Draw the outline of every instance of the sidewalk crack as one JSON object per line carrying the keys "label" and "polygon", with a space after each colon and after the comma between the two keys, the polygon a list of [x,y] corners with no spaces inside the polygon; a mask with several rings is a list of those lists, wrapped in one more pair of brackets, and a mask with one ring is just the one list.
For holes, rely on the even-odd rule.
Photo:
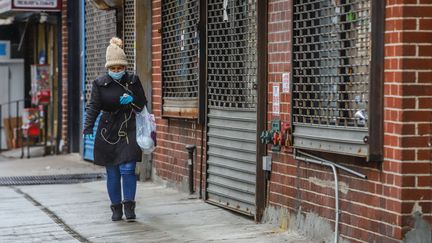
{"label": "sidewalk crack", "polygon": [[35,206],[37,207],[46,214],[59,226],[67,233],[77,240],[82,243],[92,243],[88,239],[83,236],[73,229],[68,225],[58,216],[52,211],[43,205],[31,196],[20,189],[12,186],[10,188],[14,190],[17,193],[21,195]]}

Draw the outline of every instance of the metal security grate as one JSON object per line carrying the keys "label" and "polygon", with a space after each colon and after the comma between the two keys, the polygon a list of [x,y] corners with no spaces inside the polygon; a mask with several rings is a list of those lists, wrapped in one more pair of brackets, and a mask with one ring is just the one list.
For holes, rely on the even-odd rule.
{"label": "metal security grate", "polygon": [[133,72],[135,72],[136,68],[135,67],[135,0],[125,0],[124,5],[124,49],[128,62],[128,71]]}
{"label": "metal security grate", "polygon": [[89,101],[90,97],[92,82],[100,75],[106,72],[105,66],[105,53],[111,37],[116,36],[116,22],[115,11],[107,11],[99,10],[95,7],[89,1],[85,1],[85,29],[86,41],[85,45],[86,49],[86,61],[85,65],[86,79],[85,88],[86,90],[85,101]]}
{"label": "metal security grate", "polygon": [[257,39],[256,30],[256,0],[250,0],[228,1],[226,0],[217,0],[208,2],[208,103],[209,107],[217,107],[226,109],[245,110],[255,110],[257,101],[256,92],[256,72],[257,66],[256,43]]}
{"label": "metal security grate", "polygon": [[74,174],[52,175],[30,176],[3,177],[0,177],[0,186],[9,185],[7,186],[16,185],[31,185],[54,184],[70,184],[88,182],[99,180],[105,180],[105,174],[101,173],[88,173],[84,174]]}
{"label": "metal security grate", "polygon": [[293,80],[293,113],[294,123],[300,123],[350,127],[367,127],[370,49],[370,0],[345,1],[341,0],[310,0],[308,1],[295,1],[294,5]]}
{"label": "metal security grate", "polygon": [[[116,16],[114,10],[107,11],[99,10],[88,0],[86,0],[85,3],[85,73],[84,107],[90,99],[93,81],[99,76],[106,72],[105,65],[105,58],[106,48],[108,45],[111,38],[116,35]],[[84,139],[84,159],[94,160],[93,155],[94,141],[89,139]],[[97,129],[99,118],[98,118],[93,129]]]}
{"label": "metal security grate", "polygon": [[257,57],[256,53],[257,45],[257,13],[256,9],[257,1],[253,0],[238,0],[234,1],[222,0],[208,1],[207,11],[208,21],[208,83],[207,92],[209,109],[207,115],[207,176],[206,201],[251,216],[256,214],[256,136],[257,132],[256,128],[257,120],[256,105],[257,101],[255,86],[256,82]]}
{"label": "metal security grate", "polygon": [[164,115],[167,115],[196,117],[198,112],[198,36],[197,27],[199,16],[199,8],[198,1],[194,0],[168,0],[162,2],[162,69],[163,87]]}
{"label": "metal security grate", "polygon": [[362,156],[367,155],[367,138],[369,91],[369,73],[371,54],[371,0],[358,0],[354,1],[344,0],[296,0],[294,3],[293,32],[293,101],[292,108],[295,130],[294,134],[298,139],[294,142],[294,146]]}

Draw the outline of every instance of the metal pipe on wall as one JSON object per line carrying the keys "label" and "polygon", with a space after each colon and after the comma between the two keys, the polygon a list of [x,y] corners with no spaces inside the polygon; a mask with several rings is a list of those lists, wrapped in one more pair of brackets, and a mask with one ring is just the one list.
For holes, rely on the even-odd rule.
{"label": "metal pipe on wall", "polygon": [[364,179],[367,179],[367,176],[365,175],[350,169],[342,165],[337,164],[333,162],[329,161],[307,153],[301,151],[297,151],[297,153],[304,155],[317,160],[327,162],[325,163],[330,163],[334,164],[337,168],[341,169],[347,172],[355,175]]}
{"label": "metal pipe on wall", "polygon": [[339,233],[338,234],[339,216],[339,188],[337,174],[336,166],[332,163],[328,163],[323,161],[320,161],[303,157],[296,157],[296,159],[309,163],[313,163],[331,167],[333,172],[335,184],[335,189],[334,187],[335,195],[335,230],[334,228],[335,233],[334,242],[338,243]]}
{"label": "metal pipe on wall", "polygon": [[[296,150],[294,154],[295,154],[295,159],[309,163],[312,163],[326,166],[331,167],[333,172],[335,185],[334,191],[335,189],[335,233],[334,242],[337,243],[339,238],[338,226],[339,224],[339,187],[337,173],[336,167],[362,178],[367,178],[367,176],[358,172],[352,170],[346,167],[327,160],[318,157],[301,151]],[[297,153],[302,155],[307,157],[298,156]]]}
{"label": "metal pipe on wall", "polygon": [[194,179],[193,172],[194,174],[193,163],[193,158],[194,152],[196,148],[196,145],[191,144],[185,145],[188,152],[188,163],[189,181],[189,193],[192,194],[194,193]]}

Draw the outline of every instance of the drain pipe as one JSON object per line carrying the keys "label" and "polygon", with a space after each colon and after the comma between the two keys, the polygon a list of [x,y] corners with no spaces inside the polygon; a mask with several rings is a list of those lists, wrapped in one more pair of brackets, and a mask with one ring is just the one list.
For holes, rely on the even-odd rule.
{"label": "drain pipe", "polygon": [[367,176],[362,174],[345,167],[337,164],[306,153],[299,151],[295,151],[298,153],[302,155],[308,157],[295,156],[296,159],[301,160],[308,163],[313,163],[326,166],[331,167],[333,172],[335,185],[334,191],[335,189],[335,227],[334,231],[335,231],[334,243],[338,243],[339,234],[338,230],[339,220],[339,190],[338,177],[336,167],[337,167],[348,172],[365,179],[366,177]]}
{"label": "drain pipe", "polygon": [[193,181],[194,179],[193,172],[193,155],[196,148],[196,145],[189,144],[185,146],[188,151],[188,155],[189,155],[188,159],[188,163],[189,179],[189,193],[192,194],[194,193]]}

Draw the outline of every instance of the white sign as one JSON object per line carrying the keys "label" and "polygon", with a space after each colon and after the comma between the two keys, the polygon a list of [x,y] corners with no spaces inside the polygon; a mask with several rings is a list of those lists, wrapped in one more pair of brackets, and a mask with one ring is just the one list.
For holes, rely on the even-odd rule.
{"label": "white sign", "polygon": [[14,5],[15,7],[30,8],[57,8],[57,0],[14,0]]}
{"label": "white sign", "polygon": [[290,74],[289,72],[287,73],[283,73],[282,76],[282,92],[285,93],[289,93],[290,91]]}
{"label": "white sign", "polygon": [[273,87],[273,96],[272,109],[272,113],[276,115],[279,115],[280,113],[280,89],[279,84],[274,84]]}
{"label": "white sign", "polygon": [[3,13],[8,11],[11,10],[11,0],[0,0],[0,13]]}

